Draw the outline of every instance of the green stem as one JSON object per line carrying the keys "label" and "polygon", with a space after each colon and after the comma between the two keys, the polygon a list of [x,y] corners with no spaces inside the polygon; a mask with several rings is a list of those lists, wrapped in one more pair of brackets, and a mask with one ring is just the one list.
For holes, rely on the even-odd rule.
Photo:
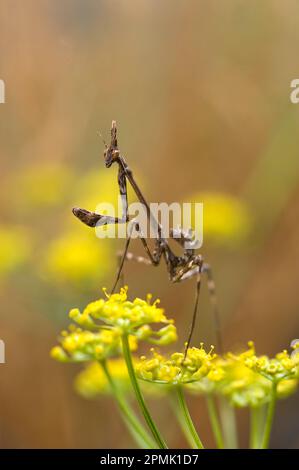
{"label": "green stem", "polygon": [[218,416],[216,405],[214,399],[212,395],[208,395],[206,399],[207,403],[208,412],[212,429],[217,446],[218,449],[223,449],[224,447],[224,441],[222,433],[221,427]]}
{"label": "green stem", "polygon": [[222,427],[224,439],[225,448],[232,449],[237,449],[238,447],[237,429],[236,420],[235,409],[228,403],[227,398],[221,397],[220,402],[220,410],[219,408],[220,414]]}
{"label": "green stem", "polygon": [[136,377],[129,346],[128,337],[125,333],[122,337],[123,352],[129,375],[133,389],[135,393],[136,398],[146,422],[159,448],[166,449],[167,445],[161,436],[154,422],[146,405],[142,394]]}
{"label": "green stem", "polygon": [[155,448],[155,443],[145,429],[138,419],[133,410],[127,402],[120,390],[115,383],[109,371],[106,361],[101,361],[100,363],[109,384],[112,392],[116,400],[123,419],[129,430],[141,448]]}
{"label": "green stem", "polygon": [[277,397],[277,385],[274,381],[272,385],[272,386],[270,403],[269,403],[267,411],[266,420],[262,442],[261,448],[263,449],[267,449],[269,445],[270,438],[273,421],[274,416],[275,412]]}
{"label": "green stem", "polygon": [[265,415],[265,408],[264,406],[261,406],[257,407],[251,407],[250,410],[250,448],[253,449],[259,449],[261,444],[262,435],[264,427]]}
{"label": "green stem", "polygon": [[177,386],[177,395],[181,412],[184,418],[186,425],[186,430],[187,428],[190,435],[190,436],[195,444],[197,449],[204,449],[204,447],[198,435],[193,422],[190,414],[188,408],[183,392],[182,388],[181,386]]}
{"label": "green stem", "polygon": [[183,411],[182,413],[182,408],[177,406],[177,400],[176,393],[170,393],[171,405],[173,411],[179,424],[182,431],[187,441],[191,448],[196,449],[197,447],[194,441],[193,437],[190,433],[189,428],[186,423],[185,417]]}

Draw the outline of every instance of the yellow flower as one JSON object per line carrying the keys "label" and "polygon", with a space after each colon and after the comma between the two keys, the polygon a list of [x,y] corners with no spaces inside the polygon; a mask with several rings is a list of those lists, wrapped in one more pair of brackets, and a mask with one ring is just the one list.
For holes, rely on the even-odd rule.
{"label": "yellow flower", "polygon": [[[212,369],[206,377],[199,381],[187,387],[194,393],[210,394],[212,393],[225,396],[233,406],[240,407],[258,407],[270,401],[272,385],[271,382],[265,375],[250,367],[247,364],[255,363],[256,354],[253,342],[250,342],[248,349],[238,354],[228,353],[222,356],[218,356],[214,362]],[[298,380],[294,379],[281,379],[278,385],[277,392],[277,398],[283,398],[288,396],[296,390]],[[281,360],[285,361],[285,352],[282,356],[278,355]]]}
{"label": "yellow flower", "polygon": [[287,379],[298,378],[299,368],[299,355],[291,355],[285,350],[275,355],[275,358],[270,358],[266,355],[258,356],[254,354],[250,357],[244,358],[244,364],[249,368],[266,378],[273,382],[277,383],[282,380]]}
{"label": "yellow flower", "polygon": [[251,342],[249,349],[243,352],[238,356],[228,353],[222,356],[218,356],[213,363],[213,367],[207,376],[202,380],[188,386],[188,389],[194,393],[209,394],[218,394],[227,397],[232,405],[240,407],[249,406],[257,406],[261,404],[266,400],[267,394],[270,388],[268,381],[247,368],[239,358],[240,356],[244,358],[254,354],[253,344]]}
{"label": "yellow flower", "polygon": [[[111,393],[111,388],[101,365],[97,362],[92,362],[85,367],[76,377],[74,385],[77,392],[85,398],[90,399]],[[115,383],[123,392],[128,394],[132,393],[132,389],[125,362],[123,358],[112,358],[107,360],[107,367]],[[153,397],[159,397],[168,392],[167,387],[149,383],[143,381],[141,389],[144,393]],[[133,356],[133,364],[137,364],[137,359]]]}
{"label": "yellow flower", "polygon": [[[101,365],[97,362],[93,362],[87,365],[85,369],[78,374],[74,383],[76,391],[85,398],[94,398],[100,395],[111,393],[111,389],[106,376]],[[128,392],[131,391],[131,386],[125,362],[123,358],[116,358],[107,360],[107,366],[112,377],[116,385],[124,391]]]}
{"label": "yellow flower", "polygon": [[201,348],[195,348],[195,347],[188,349],[186,358],[184,360],[184,353],[174,352],[170,357],[165,357],[153,350],[152,351],[152,358],[148,359],[143,356],[136,367],[137,376],[142,379],[153,382],[168,384],[183,384],[197,381],[208,375],[213,367],[213,362],[217,356],[213,352],[213,348],[207,353],[201,344]]}
{"label": "yellow flower", "polygon": [[297,389],[298,385],[298,379],[284,379],[279,382],[277,386],[277,394],[278,398],[285,398],[289,396],[294,393]]}
{"label": "yellow flower", "polygon": [[[51,357],[61,362],[84,362],[94,360],[101,361],[109,357],[119,354],[122,351],[120,333],[116,330],[110,330],[103,329],[97,332],[93,332],[70,325],[69,330],[67,331],[63,331],[59,340],[61,346],[55,346],[51,351]],[[130,349],[134,351],[137,347],[137,343],[136,338],[130,337]]]}
{"label": "yellow flower", "polygon": [[45,255],[44,264],[44,273],[52,279],[68,283],[76,287],[80,286],[84,283],[95,286],[114,269],[111,259],[113,260],[113,256],[108,240],[102,241],[97,238],[93,230],[85,230],[82,226],[82,231],[74,230],[63,234],[59,237],[51,242]]}
{"label": "yellow flower", "polygon": [[[139,340],[144,340],[150,343],[162,345],[171,343],[177,339],[176,330],[172,320],[167,319],[163,309],[157,307],[158,301],[151,304],[151,296],[149,295],[146,301],[138,298],[133,301],[127,300],[127,288],[122,288],[119,294],[108,295],[106,292],[106,299],[100,299],[89,304],[82,313],[77,309],[70,310],[70,318],[82,327],[91,328],[95,328],[104,323],[115,328],[121,333],[134,335]],[[167,325],[157,330],[153,330],[150,324],[159,324],[161,323]]]}
{"label": "yellow flower", "polygon": [[211,239],[219,244],[234,245],[243,242],[247,237],[250,231],[252,222],[249,211],[244,202],[237,198],[224,193],[210,192],[204,192],[192,196],[190,200],[198,202],[203,202],[203,230],[204,238]]}
{"label": "yellow flower", "polygon": [[31,252],[30,241],[26,232],[20,227],[6,226],[2,226],[0,229],[0,278],[14,271],[23,265],[27,260]]}
{"label": "yellow flower", "polygon": [[270,396],[271,384],[267,380],[251,370],[250,370],[240,361],[232,355],[228,354],[225,358],[221,358],[219,366],[223,369],[223,378],[216,385],[215,391],[219,394],[226,396],[232,405],[239,407],[244,407],[248,406],[255,407],[259,406],[267,402]]}

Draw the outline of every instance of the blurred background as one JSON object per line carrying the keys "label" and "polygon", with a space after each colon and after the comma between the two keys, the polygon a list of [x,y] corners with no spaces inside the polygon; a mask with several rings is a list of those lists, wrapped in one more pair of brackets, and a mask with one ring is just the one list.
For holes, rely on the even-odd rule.
{"label": "blurred background", "polygon": [[[67,314],[71,307],[81,307],[102,295],[102,286],[111,287],[116,268],[116,252],[124,245],[122,240],[98,240],[93,232],[73,217],[71,207],[78,206],[94,210],[98,202],[115,201],[117,194],[116,168],[105,169],[103,162],[103,144],[98,135],[98,130],[109,140],[111,120],[116,118],[119,129],[119,145],[149,201],[203,201],[205,222],[204,243],[201,252],[213,267],[220,306],[225,349],[235,349],[254,339],[259,353],[274,354],[299,336],[299,301],[297,293],[299,276],[299,169],[298,144],[299,106],[290,103],[290,81],[299,77],[299,6],[297,0],[245,1],[165,0],[161,2],[146,0],[0,0],[0,77],[6,83],[6,104],[0,105],[1,201],[0,238],[0,285],[1,307],[0,336],[6,343],[6,364],[0,366],[0,447],[133,447],[111,399],[88,401],[77,395],[73,388],[73,380],[80,367],[55,363],[48,355],[60,331],[68,324]],[[176,319],[181,347],[188,331],[194,298],[194,281],[171,286],[164,266],[155,269],[132,263],[126,267],[125,276],[132,296],[142,297],[148,292],[159,298],[168,315]],[[299,447],[298,394],[287,401],[279,403],[272,440],[272,447]],[[166,426],[173,417],[166,400],[152,400],[151,407],[172,447],[183,447],[187,444],[174,427]],[[193,342],[204,341],[207,346],[215,342],[207,289],[203,287],[200,302],[200,316]],[[190,399],[190,406],[198,418],[207,446],[213,446],[205,408],[198,399]],[[242,434],[241,445],[246,445],[248,415],[241,410],[237,421]],[[139,242],[135,241],[132,247],[136,253],[143,254]]]}

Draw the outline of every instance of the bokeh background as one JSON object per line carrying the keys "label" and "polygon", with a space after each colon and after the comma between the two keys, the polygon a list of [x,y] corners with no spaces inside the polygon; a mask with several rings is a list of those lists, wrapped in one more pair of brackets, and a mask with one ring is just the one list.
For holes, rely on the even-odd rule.
{"label": "bokeh background", "polygon": [[[299,168],[298,145],[299,106],[290,103],[290,81],[299,76],[299,6],[297,0],[251,0],[188,0],[184,2],[177,0],[0,0],[0,78],[6,82],[6,103],[0,106],[1,200],[0,238],[0,283],[1,309],[0,336],[6,343],[6,364],[0,366],[0,447],[133,447],[111,400],[87,401],[75,394],[72,381],[80,368],[58,364],[50,359],[49,352],[60,330],[68,324],[67,313],[71,307],[81,307],[100,296],[102,287],[111,285],[116,267],[115,253],[124,243],[118,240],[99,240],[71,215],[72,205],[92,209],[103,200],[114,201],[117,194],[116,169],[106,170],[103,163],[103,147],[98,131],[108,138],[112,118],[118,121],[120,146],[149,201],[202,201],[206,202],[203,256],[212,264],[217,284],[225,347],[237,348],[254,338],[259,353],[273,354],[299,336],[299,303],[298,296],[299,266]],[[131,296],[144,296],[148,291],[160,299],[169,316],[176,318],[182,345],[188,329],[194,297],[194,283],[170,285],[164,265],[156,269],[132,264],[125,269]],[[299,447],[298,395],[279,405],[272,440],[273,447]],[[186,445],[182,436],[169,423],[172,417],[167,401],[153,399],[151,406],[172,446],[182,447]],[[200,307],[201,313],[194,340],[215,343],[207,292],[203,287]],[[213,446],[204,405],[196,399],[189,402],[209,446]],[[242,445],[246,445],[248,414],[240,411],[238,419]],[[134,252],[142,254],[139,242],[134,241]]]}

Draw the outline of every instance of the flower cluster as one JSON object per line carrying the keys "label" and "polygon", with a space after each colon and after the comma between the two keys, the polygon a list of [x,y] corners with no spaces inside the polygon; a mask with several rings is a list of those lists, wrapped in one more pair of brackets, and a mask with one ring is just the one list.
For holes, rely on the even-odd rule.
{"label": "flower cluster", "polygon": [[[101,365],[97,362],[92,362],[78,374],[75,380],[75,388],[78,393],[85,398],[94,398],[100,395],[111,394],[111,389],[109,383]],[[128,392],[130,388],[130,384],[127,370],[123,358],[116,357],[118,358],[112,358],[107,361],[107,365],[115,383],[117,384],[117,387],[126,392]]]}
{"label": "flower cluster", "polygon": [[204,377],[209,375],[213,369],[213,362],[217,356],[213,352],[213,348],[211,348],[210,352],[205,352],[202,343],[200,348],[193,347],[188,350],[185,358],[184,353],[176,352],[167,357],[163,356],[152,349],[152,358],[148,359],[145,356],[141,357],[141,361],[137,364],[136,369],[138,377],[144,380],[160,383],[171,384],[181,384],[190,383],[201,380]]}
{"label": "flower cluster", "polygon": [[[151,296],[149,295],[146,301],[137,298],[132,302],[127,299],[127,288],[122,288],[120,293],[111,295],[106,294],[106,299],[101,299],[91,303],[81,313],[79,309],[72,309],[68,315],[76,325],[71,324],[67,330],[62,331],[59,340],[60,345],[53,348],[50,355],[55,359],[62,362],[101,361],[110,357],[120,355],[122,351],[121,339],[124,334],[128,336],[131,351],[137,349],[137,342],[142,340],[159,345],[169,344],[177,339],[176,330],[172,320],[167,319],[163,309],[157,307],[158,301],[150,304]],[[150,326],[154,323],[167,324],[156,331]]]}
{"label": "flower cluster", "polygon": [[[249,407],[253,417],[266,410],[268,424],[275,407],[276,399],[288,396],[297,389],[299,380],[299,340],[294,340],[291,344],[293,352],[282,351],[273,358],[264,355],[258,356],[253,342],[248,343],[248,348],[240,353],[215,354],[213,346],[207,351],[201,343],[199,348],[191,347],[185,352],[174,352],[165,356],[152,347],[150,357],[142,356],[139,360],[132,356],[131,352],[136,350],[140,341],[161,346],[170,344],[178,338],[173,320],[167,318],[158,301],[152,303],[150,294],[145,301],[136,297],[132,302],[127,296],[127,288],[122,288],[119,293],[110,295],[105,292],[106,297],[90,303],[82,312],[78,309],[72,309],[68,315],[74,323],[61,333],[59,344],[52,349],[51,356],[61,362],[87,362],[85,369],[79,373],[75,381],[75,387],[78,393],[87,398],[93,398],[107,394],[113,394],[118,404],[124,420],[133,436],[138,435],[144,446],[166,448],[166,444],[151,417],[142,394],[157,396],[165,395],[171,392],[171,397],[177,396],[179,406],[178,419],[180,423],[184,422],[183,428],[189,443],[197,448],[203,448],[202,442],[197,434],[187,407],[184,390],[209,397],[207,402],[213,430],[218,447],[223,448],[224,442],[218,420],[214,397],[225,397],[218,404],[228,403],[233,407]],[[126,394],[134,393],[151,434],[144,429],[127,400]],[[264,425],[258,425],[263,436],[260,442],[256,433],[253,447],[268,447],[271,425]]]}
{"label": "flower cluster", "polygon": [[288,350],[284,350],[277,354],[274,358],[270,358],[267,356],[258,356],[253,354],[249,357],[245,358],[244,363],[246,366],[272,382],[279,383],[286,379],[297,379],[299,376],[299,354],[291,355],[286,351]]}
{"label": "flower cluster", "polygon": [[191,391],[195,393],[221,395],[227,398],[232,406],[241,407],[258,407],[270,401],[272,383],[273,379],[277,381],[277,398],[283,398],[288,396],[296,390],[298,383],[298,370],[296,365],[297,359],[293,358],[285,351],[276,355],[275,359],[270,359],[265,356],[257,357],[255,350],[254,342],[248,342],[248,349],[238,354],[228,353],[222,356],[218,356],[213,364],[213,368],[209,375],[202,380],[188,386]]}
{"label": "flower cluster", "polygon": [[[120,332],[113,330],[101,329],[100,331],[94,332],[78,328],[74,325],[70,325],[68,330],[61,331],[60,342],[60,346],[55,346],[51,351],[51,357],[61,362],[83,362],[95,360],[97,361],[101,361],[112,356],[119,355],[121,352],[121,341]],[[137,342],[135,337],[129,337],[131,350],[137,350]]]}
{"label": "flower cluster", "polygon": [[[82,313],[77,309],[71,310],[69,315],[72,320],[82,327],[90,329],[96,329],[104,323],[120,333],[121,334],[127,334],[135,336],[139,340],[143,340],[153,344],[162,345],[169,344],[177,340],[177,336],[176,329],[173,323],[173,320],[167,319],[162,308],[158,307],[159,299],[151,305],[151,297],[149,294],[146,301],[138,298],[130,302],[127,297],[127,288],[122,288],[119,294],[108,295],[106,292],[106,299],[100,299],[89,304]],[[155,331],[150,324],[163,324],[167,325]]]}

